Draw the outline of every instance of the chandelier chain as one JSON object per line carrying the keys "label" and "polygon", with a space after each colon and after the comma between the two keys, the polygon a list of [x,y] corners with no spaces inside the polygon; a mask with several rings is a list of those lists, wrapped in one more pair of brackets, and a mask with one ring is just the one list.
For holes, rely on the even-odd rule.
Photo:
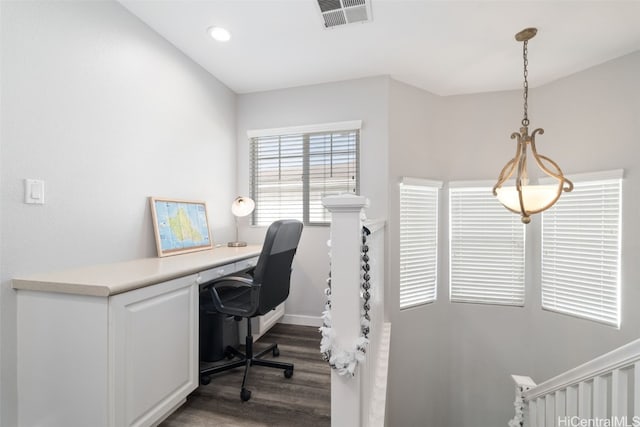
{"label": "chandelier chain", "polygon": [[523,87],[524,89],[523,95],[524,103],[524,114],[522,124],[525,127],[529,125],[528,112],[528,57],[527,59],[528,51],[528,40],[524,40],[523,45],[523,51],[524,73],[523,71],[524,79]]}

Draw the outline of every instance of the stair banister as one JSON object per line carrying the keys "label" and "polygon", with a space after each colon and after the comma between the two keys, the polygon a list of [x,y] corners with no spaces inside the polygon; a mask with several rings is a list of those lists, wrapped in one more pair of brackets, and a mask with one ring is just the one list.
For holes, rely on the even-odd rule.
{"label": "stair banister", "polygon": [[[368,206],[368,201],[364,196],[342,195],[323,198],[323,204],[331,213],[332,217],[330,238],[331,242],[331,303],[332,329],[336,331],[335,340],[336,347],[349,348],[360,335],[360,259],[362,222],[361,217],[362,209]],[[338,419],[342,426],[362,426],[360,399],[360,382],[346,376],[342,376],[332,369],[331,376],[331,411],[332,425],[337,426]]]}
{"label": "stair banister", "polygon": [[[529,377],[512,375],[516,386],[515,416],[509,423],[509,427],[549,427],[560,424],[562,420],[595,424],[640,422],[640,338],[537,385]],[[524,414],[520,416],[520,408],[524,409]]]}
{"label": "stair banister", "polygon": [[[334,355],[331,376],[331,425],[338,427],[384,427],[386,419],[386,405],[388,366],[390,347],[391,324],[385,321],[385,220],[364,220],[364,209],[369,205],[365,197],[350,195],[325,197],[323,204],[332,213],[330,242],[331,266],[330,311],[330,323],[323,327],[323,343],[330,347],[328,353],[325,346],[321,345],[323,356]],[[356,361],[354,365],[345,362],[340,356]],[[361,346],[359,352],[352,352],[357,346]]]}

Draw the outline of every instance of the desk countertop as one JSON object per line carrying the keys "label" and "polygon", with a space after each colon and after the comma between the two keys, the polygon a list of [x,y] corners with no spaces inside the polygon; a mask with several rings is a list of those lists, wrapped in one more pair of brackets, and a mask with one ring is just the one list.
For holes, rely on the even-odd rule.
{"label": "desk countertop", "polygon": [[261,245],[250,245],[242,248],[219,247],[209,250],[160,258],[148,258],[116,263],[98,265],[47,273],[42,273],[12,279],[12,288],[19,290],[29,290],[104,297],[117,294],[195,273],[256,256],[260,255]]}

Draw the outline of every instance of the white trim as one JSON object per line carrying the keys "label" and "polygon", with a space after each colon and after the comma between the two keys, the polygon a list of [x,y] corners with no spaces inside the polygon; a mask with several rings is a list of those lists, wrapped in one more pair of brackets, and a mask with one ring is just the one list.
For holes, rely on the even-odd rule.
{"label": "white trim", "polygon": [[279,323],[303,326],[309,326],[322,327],[322,317],[318,316],[298,315],[286,314],[279,320]]}
{"label": "white trim", "polygon": [[640,360],[640,340],[635,340],[610,352],[598,357],[575,368],[565,372],[532,388],[524,394],[525,399],[529,401],[556,391],[564,389],[568,387],[615,370],[629,366]]}
{"label": "white trim", "polygon": [[497,181],[489,180],[462,180],[460,181],[451,181],[447,183],[448,188],[463,188],[484,187],[493,188]]}
{"label": "white trim", "polygon": [[[564,176],[572,181],[580,182],[591,181],[597,181],[619,179],[624,179],[624,169],[616,169],[614,170],[600,171],[583,173],[567,175]],[[556,178],[549,177],[539,178],[539,184],[547,184],[557,182]]]}
{"label": "white trim", "polygon": [[422,186],[435,187],[439,189],[443,188],[443,181],[433,180],[420,178],[408,177],[400,177],[400,184],[418,186]]}
{"label": "white trim", "polygon": [[391,334],[391,322],[384,322],[381,334],[378,354],[376,359],[371,359],[370,363],[375,363],[375,380],[371,394],[370,410],[368,415],[369,427],[385,427],[387,391],[389,367],[390,344]]}
{"label": "white trim", "polygon": [[365,219],[367,220],[363,221],[363,225],[367,227],[371,233],[374,233],[384,228],[386,224],[386,220],[384,219]]}
{"label": "white trim", "polygon": [[307,125],[295,126],[279,128],[248,130],[246,135],[250,138],[298,134],[322,132],[335,132],[351,130],[360,130],[362,126],[362,120],[355,120],[351,121],[335,122],[330,123]]}
{"label": "white trim", "polygon": [[574,319],[586,320],[598,323],[606,327],[612,327],[619,331],[621,324],[621,310],[620,303],[621,305],[620,288],[620,279],[618,282],[618,306],[617,310],[618,314],[618,320],[616,324],[611,322],[598,319],[591,317],[581,316],[581,315],[565,311],[561,311],[551,308],[543,306],[540,307],[542,311],[544,311],[558,315],[562,315],[570,317]]}
{"label": "white trim", "polygon": [[323,198],[322,201],[323,206],[331,212],[358,212],[363,208],[369,208],[369,199],[363,196],[359,196],[347,193],[346,193],[334,196],[328,196]]}

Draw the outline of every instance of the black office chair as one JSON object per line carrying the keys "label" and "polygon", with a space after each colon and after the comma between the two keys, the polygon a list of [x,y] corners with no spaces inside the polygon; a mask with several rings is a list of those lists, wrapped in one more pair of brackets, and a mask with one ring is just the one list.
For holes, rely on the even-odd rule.
{"label": "black office chair", "polygon": [[251,329],[251,318],[266,314],[286,300],[289,294],[291,267],[303,227],[301,222],[294,220],[281,220],[271,224],[267,231],[262,251],[255,268],[247,274],[223,277],[206,284],[204,288],[209,290],[216,310],[221,313],[235,316],[235,320],[247,319],[247,332],[245,354],[231,347],[226,347],[225,354],[230,358],[239,357],[241,360],[233,360],[225,364],[200,370],[201,384],[207,385],[210,381],[210,375],[241,366],[245,367],[240,397],[242,401],[249,401],[252,392],[245,387],[250,366],[257,365],[283,369],[285,378],[292,378],[294,365],[260,358],[271,351],[274,356],[279,356],[278,344],[273,344],[257,354],[253,355],[253,339]]}

